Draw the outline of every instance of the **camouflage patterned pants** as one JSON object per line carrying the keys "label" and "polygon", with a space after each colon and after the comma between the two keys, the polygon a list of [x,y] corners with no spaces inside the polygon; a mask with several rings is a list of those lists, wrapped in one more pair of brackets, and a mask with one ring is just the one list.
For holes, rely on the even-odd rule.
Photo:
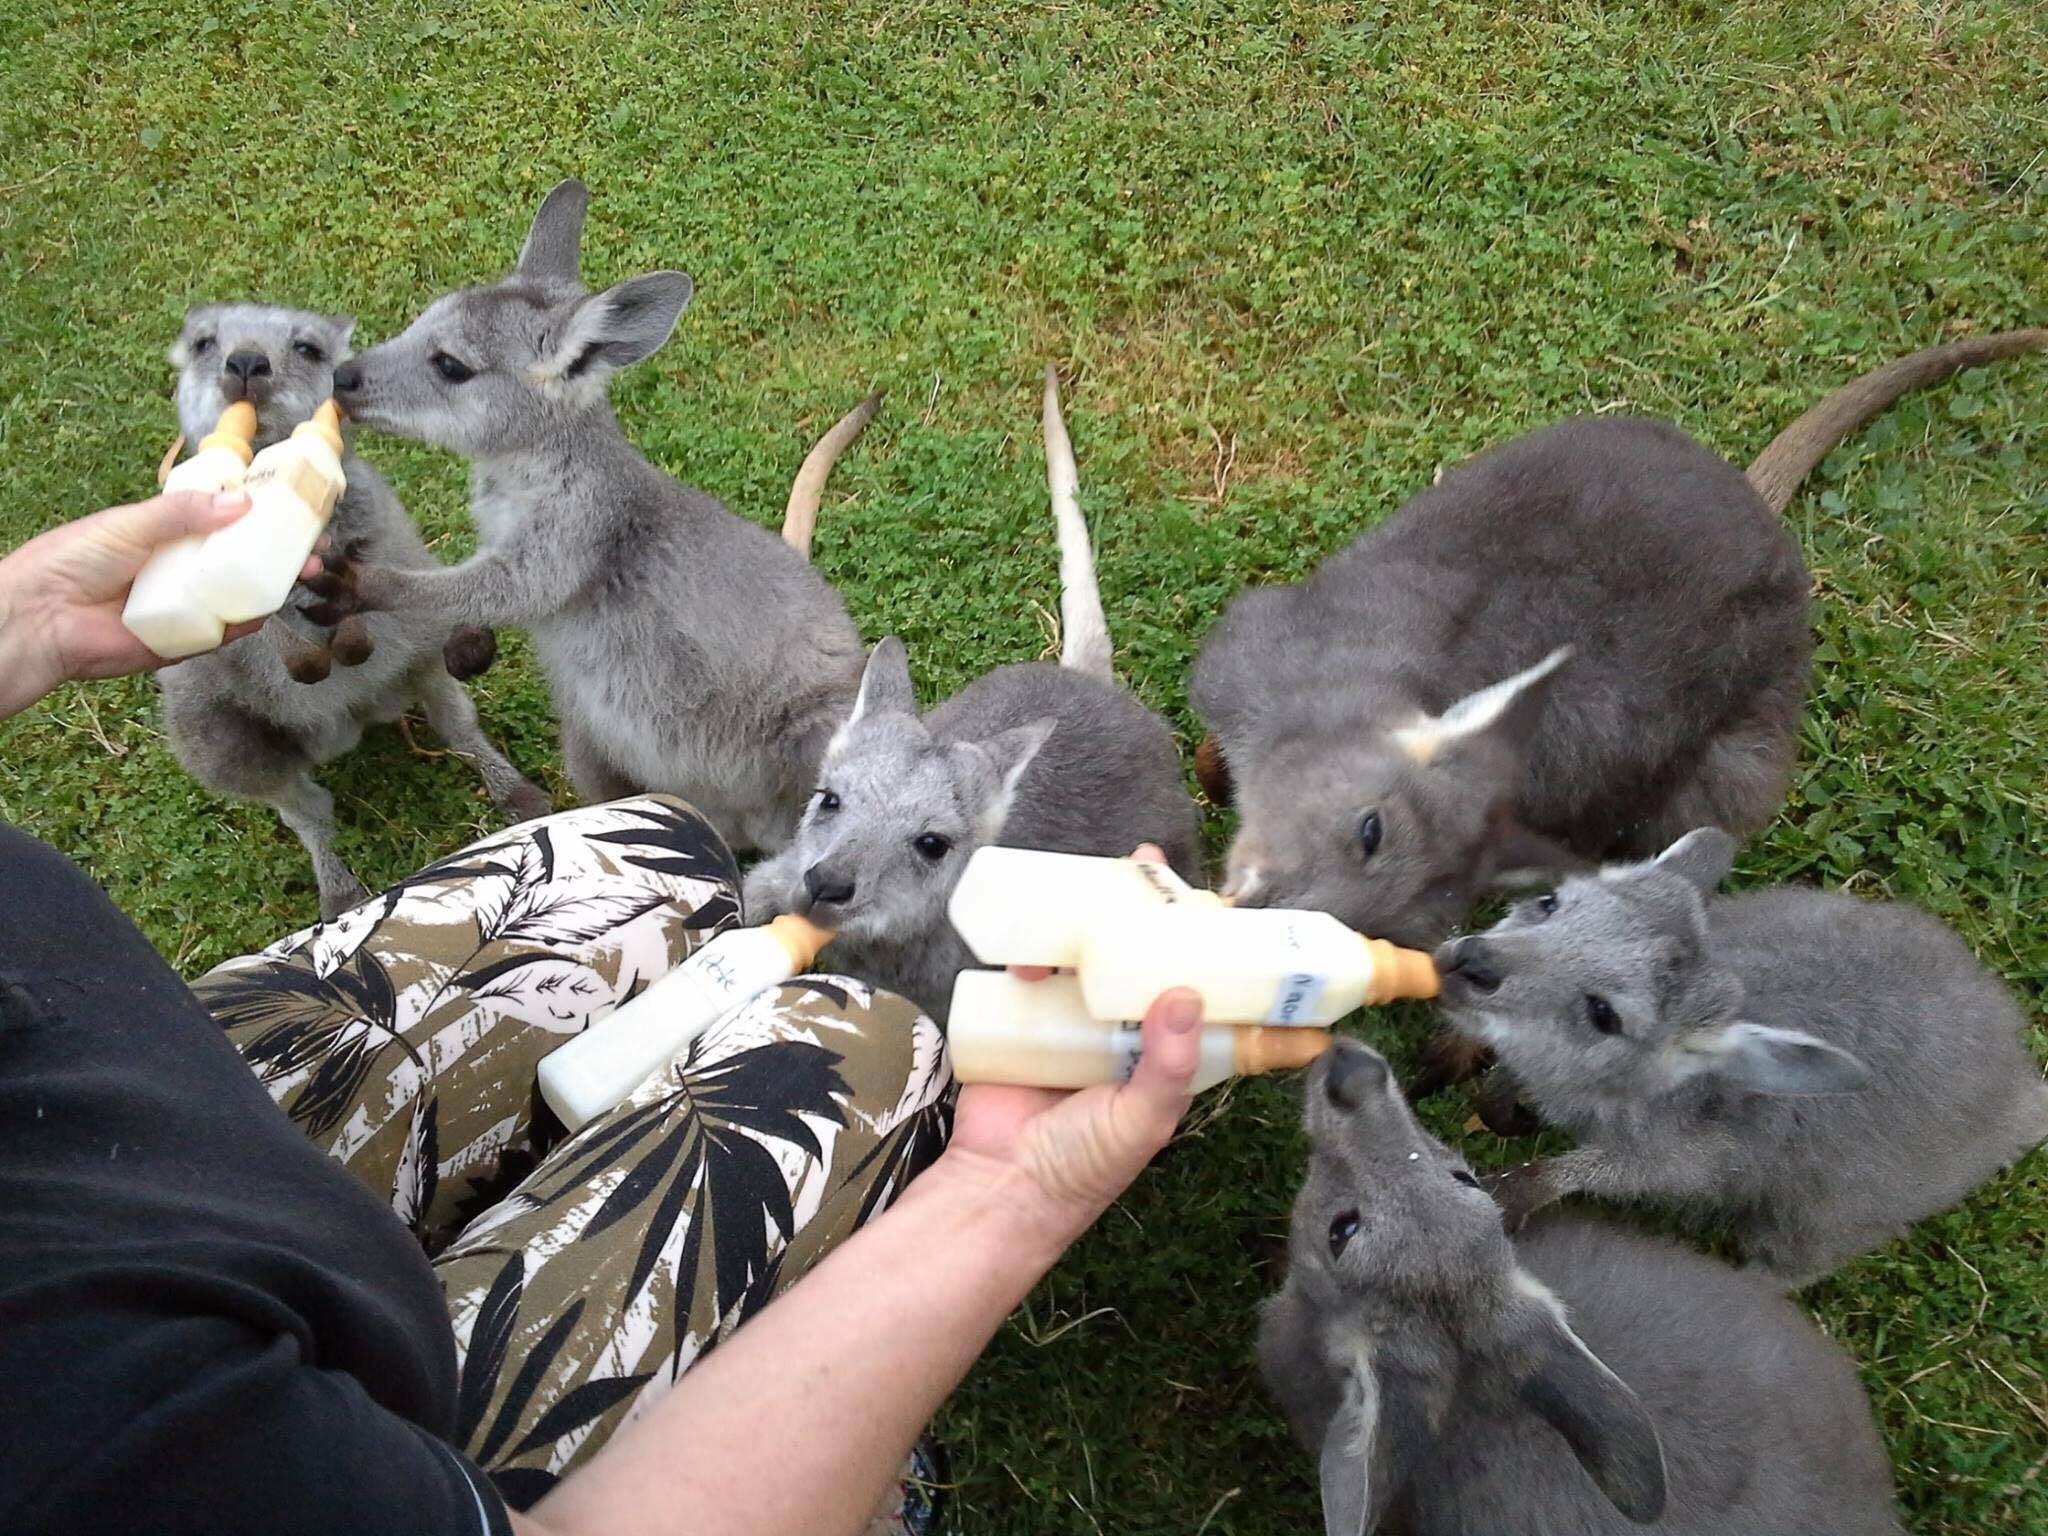
{"label": "camouflage patterned pants", "polygon": [[621,1105],[565,1141],[536,1094],[537,1061],[738,919],[737,868],[712,829],[679,801],[645,797],[553,815],[472,844],[340,917],[213,970],[194,987],[292,1120],[389,1201],[435,1259],[458,1343],[461,1439],[515,1508],[526,1508],[669,1388],[692,1362],[890,1201],[941,1149],[949,1129],[950,1089],[939,1030],[906,1001],[846,979],[810,976],[762,997],[697,1040],[683,1057]]}

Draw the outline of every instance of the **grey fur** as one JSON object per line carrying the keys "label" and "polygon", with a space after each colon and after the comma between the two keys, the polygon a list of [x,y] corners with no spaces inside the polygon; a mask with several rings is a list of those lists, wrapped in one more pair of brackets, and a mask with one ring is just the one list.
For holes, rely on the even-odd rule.
{"label": "grey fur", "polygon": [[[781,848],[793,832],[832,730],[848,711],[860,676],[863,648],[837,594],[789,544],[658,470],[624,438],[605,394],[611,373],[656,351],[690,298],[690,279],[678,272],[647,273],[593,296],[579,282],[577,253],[588,193],[573,180],[559,185],[540,206],[516,271],[501,281],[441,297],[399,336],[363,353],[337,382],[350,416],[369,425],[447,448],[472,458],[472,499],[481,548],[456,568],[423,572],[365,568],[356,584],[362,606],[473,624],[528,626],[560,719],[565,763],[581,795],[598,800],[645,788],[686,795],[736,847]],[[459,384],[437,372],[436,356],[453,358],[476,372]]]}
{"label": "grey fur", "polygon": [[[515,821],[547,812],[548,795],[527,781],[484,735],[467,692],[443,669],[441,651],[449,626],[428,616],[373,615],[367,622],[375,649],[360,666],[339,668],[317,683],[295,682],[286,672],[274,632],[283,627],[309,641],[326,637],[290,606],[257,633],[160,671],[168,745],[181,764],[210,790],[268,804],[300,838],[313,862],[322,915],[329,918],[365,896],[364,889],[332,849],[333,801],[309,771],[353,748],[367,724],[395,719],[416,702],[451,750],[475,763],[496,806]],[[191,442],[211,429],[228,401],[223,389],[225,359],[239,352],[262,353],[270,371],[238,389],[258,408],[258,447],[280,439],[331,393],[333,369],[347,354],[351,319],[253,304],[206,305],[190,311],[169,359],[180,372],[176,392],[182,430]],[[393,568],[430,569],[437,566],[388,483],[352,451],[343,460],[347,484],[329,526],[336,546],[356,545]],[[316,349],[317,357],[300,356],[300,345]]]}
{"label": "grey fur", "polygon": [[[1420,1129],[1376,1053],[1341,1040],[1307,1076],[1309,1167],[1290,1222],[1288,1280],[1262,1315],[1260,1369],[1320,1473],[1328,1536],[1384,1530],[1419,1536],[1612,1536],[1647,1529],[1673,1536],[1899,1536],[1888,1466],[1852,1361],[1764,1281],[1665,1242],[1571,1219],[1546,1219],[1512,1242],[1462,1159]],[[1335,1252],[1332,1234],[1355,1221],[1355,1233]]]}
{"label": "grey fur", "polygon": [[[1182,876],[1199,879],[1199,829],[1170,728],[1108,675],[1112,666],[1085,526],[1072,502],[1071,450],[1067,448],[1065,489],[1056,469],[1052,484],[1059,534],[1063,588],[1063,611],[1097,615],[1088,642],[1070,650],[1060,666],[1032,662],[996,668],[920,717],[903,645],[893,637],[881,641],[867,664],[853,714],[831,741],[812,803],[790,849],[750,871],[744,888],[748,921],[758,923],[782,911],[798,911],[839,933],[827,956],[832,966],[908,996],[941,1022],[947,1015],[954,978],[974,960],[946,917],[946,904],[969,855],[985,843],[1119,858],[1144,841],[1160,845]],[[930,858],[917,849],[927,835],[944,840],[944,850]],[[1048,430],[1057,419],[1057,395],[1048,375]],[[1063,428],[1048,457],[1061,453]]]}
{"label": "grey fur", "polygon": [[[2048,1136],[2048,1089],[2023,1045],[2025,1020],[2009,993],[1939,921],[1913,907],[1789,887],[1712,897],[1733,853],[1725,833],[1698,831],[1654,862],[1567,881],[1553,898],[1524,902],[1487,933],[1446,946],[1443,1003],[1453,1025],[1490,1045],[1540,1116],[1577,1137],[1577,1150],[1509,1174],[1499,1192],[1515,1216],[1569,1192],[1683,1202],[1726,1215],[1753,1259],[1793,1285],[1805,1284],[1955,1203]],[[1595,1028],[1593,997],[1607,1002],[1619,1032]]]}
{"label": "grey fur", "polygon": [[[1645,854],[1700,823],[1749,832],[1781,803],[1809,675],[1808,578],[1795,540],[1734,466],[1667,423],[1618,417],[1568,421],[1517,439],[1454,469],[1296,586],[1249,590],[1234,599],[1197,658],[1190,698],[1221,744],[1241,816],[1227,883],[1248,903],[1318,907],[1365,931],[1416,946],[1436,941],[1489,889],[1595,858]],[[1464,734],[1447,726],[1458,703],[1564,649],[1567,657],[1529,685],[1485,728]],[[1365,855],[1357,831],[1366,812],[1381,817],[1379,848]]]}
{"label": "grey fur", "polygon": [[[1196,663],[1190,698],[1213,732],[1197,755],[1205,786],[1218,795],[1234,782],[1241,819],[1226,884],[1246,903],[1319,907],[1365,931],[1420,946],[1446,933],[1487,889],[1568,872],[1592,859],[1647,856],[1692,826],[1713,825],[1746,836],[1778,809],[1793,759],[1811,657],[1805,565],[1779,516],[1800,480],[1836,444],[1907,392],[2048,342],[2042,329],[1942,344],[1888,364],[1836,390],[1780,433],[1745,475],[1668,422],[1618,417],[1572,420],[1514,440],[1458,468],[1320,566],[1303,585],[1240,593],[1208,638]],[[1487,730],[1452,730],[1458,705],[1568,649],[1569,662],[1525,691]],[[1379,815],[1377,850],[1367,853],[1358,831],[1369,812]]]}

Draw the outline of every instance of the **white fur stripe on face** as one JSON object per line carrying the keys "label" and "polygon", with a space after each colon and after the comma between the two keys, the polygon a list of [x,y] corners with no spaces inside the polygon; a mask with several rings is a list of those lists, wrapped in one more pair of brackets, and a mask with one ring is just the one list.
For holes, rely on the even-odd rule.
{"label": "white fur stripe on face", "polygon": [[1497,723],[1519,694],[1560,667],[1572,655],[1572,646],[1561,646],[1533,666],[1506,679],[1480,689],[1451,705],[1440,717],[1423,716],[1414,724],[1394,730],[1393,737],[1405,752],[1418,763],[1426,764],[1448,747],[1485,731]]}

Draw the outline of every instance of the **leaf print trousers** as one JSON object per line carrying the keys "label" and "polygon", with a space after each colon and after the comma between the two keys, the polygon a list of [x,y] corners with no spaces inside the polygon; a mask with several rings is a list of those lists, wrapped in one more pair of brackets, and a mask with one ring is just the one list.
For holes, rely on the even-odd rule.
{"label": "leaf print trousers", "polygon": [[515,1508],[526,1508],[674,1384],[691,1363],[891,1201],[942,1148],[950,1127],[951,1087],[939,1029],[906,1000],[836,976],[803,977],[730,1015],[621,1105],[566,1140],[536,1093],[537,1061],[739,920],[737,866],[709,824],[678,800],[652,795],[548,816],[476,842],[344,914],[209,972],[194,988],[286,1112],[318,1144],[384,1196],[435,1258],[461,1357],[460,1440]]}

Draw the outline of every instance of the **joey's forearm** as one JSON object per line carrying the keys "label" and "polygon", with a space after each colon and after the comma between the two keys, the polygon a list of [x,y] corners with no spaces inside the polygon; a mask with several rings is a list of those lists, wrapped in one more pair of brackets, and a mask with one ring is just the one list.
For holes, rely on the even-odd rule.
{"label": "joey's forearm", "polygon": [[530,555],[521,561],[495,554],[481,554],[455,566],[428,570],[379,567],[367,574],[362,585],[366,606],[387,611],[428,613],[455,626],[530,625],[567,605],[578,588],[580,573],[574,564],[565,560],[551,561]]}
{"label": "joey's forearm", "polygon": [[862,1531],[918,1435],[999,1326],[1074,1236],[1025,1215],[1042,1205],[1013,1175],[970,1156],[947,1153],[887,1211],[696,1365],[670,1394],[534,1508],[529,1529],[538,1536],[831,1536]]}

